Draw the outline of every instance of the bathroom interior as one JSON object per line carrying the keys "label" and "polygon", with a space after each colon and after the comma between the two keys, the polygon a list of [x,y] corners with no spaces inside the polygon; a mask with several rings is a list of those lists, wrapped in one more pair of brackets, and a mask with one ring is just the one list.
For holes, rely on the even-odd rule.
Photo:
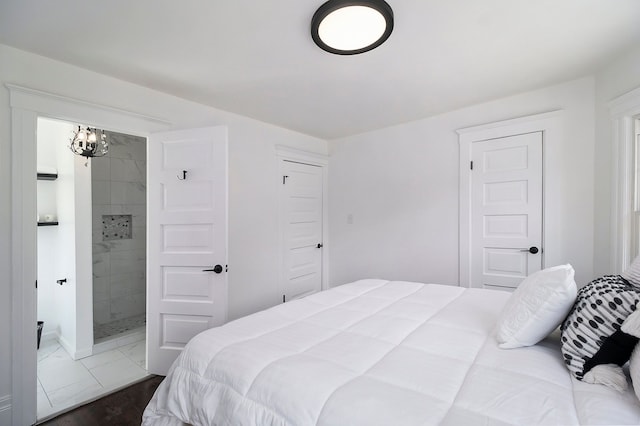
{"label": "bathroom interior", "polygon": [[[70,151],[70,141],[79,129],[79,124],[39,117],[37,137],[37,222],[38,269],[37,273],[38,355],[38,419],[73,406],[145,376],[146,242],[146,138],[104,130],[109,151],[103,156],[87,158]],[[95,129],[99,139],[103,130]]]}

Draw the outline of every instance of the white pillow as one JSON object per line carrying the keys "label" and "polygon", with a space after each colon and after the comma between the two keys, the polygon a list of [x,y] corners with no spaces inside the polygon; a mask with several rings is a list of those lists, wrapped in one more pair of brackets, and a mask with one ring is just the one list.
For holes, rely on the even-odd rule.
{"label": "white pillow", "polygon": [[640,286],[640,256],[637,256],[630,266],[620,275],[633,285],[637,287]]}
{"label": "white pillow", "polygon": [[574,279],[575,272],[570,264],[548,268],[528,276],[516,289],[505,305],[497,324],[497,338],[500,348],[507,349],[534,345],[551,333],[564,319],[572,307],[577,297],[577,288]]}

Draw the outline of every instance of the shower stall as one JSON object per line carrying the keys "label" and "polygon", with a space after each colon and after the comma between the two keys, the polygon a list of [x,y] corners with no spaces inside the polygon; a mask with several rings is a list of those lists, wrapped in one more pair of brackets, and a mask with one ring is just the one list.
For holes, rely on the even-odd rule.
{"label": "shower stall", "polygon": [[109,149],[106,156],[92,159],[91,187],[92,193],[93,302],[94,345],[134,333],[144,333],[146,300],[146,138],[106,131]]}

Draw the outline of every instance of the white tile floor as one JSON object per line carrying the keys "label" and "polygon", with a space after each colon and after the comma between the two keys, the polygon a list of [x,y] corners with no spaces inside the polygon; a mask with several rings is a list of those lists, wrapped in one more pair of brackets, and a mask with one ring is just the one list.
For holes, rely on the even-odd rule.
{"label": "white tile floor", "polygon": [[67,353],[55,340],[43,341],[38,351],[37,380],[37,419],[41,420],[92,400],[146,377],[148,373],[145,369],[145,340],[141,340],[85,358],[75,361]]}

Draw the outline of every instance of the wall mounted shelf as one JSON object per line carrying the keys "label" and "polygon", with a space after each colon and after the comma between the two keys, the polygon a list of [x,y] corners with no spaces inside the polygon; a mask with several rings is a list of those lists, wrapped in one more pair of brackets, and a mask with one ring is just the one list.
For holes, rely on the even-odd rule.
{"label": "wall mounted shelf", "polygon": [[37,179],[40,180],[56,180],[58,176],[57,174],[49,173],[37,173]]}

